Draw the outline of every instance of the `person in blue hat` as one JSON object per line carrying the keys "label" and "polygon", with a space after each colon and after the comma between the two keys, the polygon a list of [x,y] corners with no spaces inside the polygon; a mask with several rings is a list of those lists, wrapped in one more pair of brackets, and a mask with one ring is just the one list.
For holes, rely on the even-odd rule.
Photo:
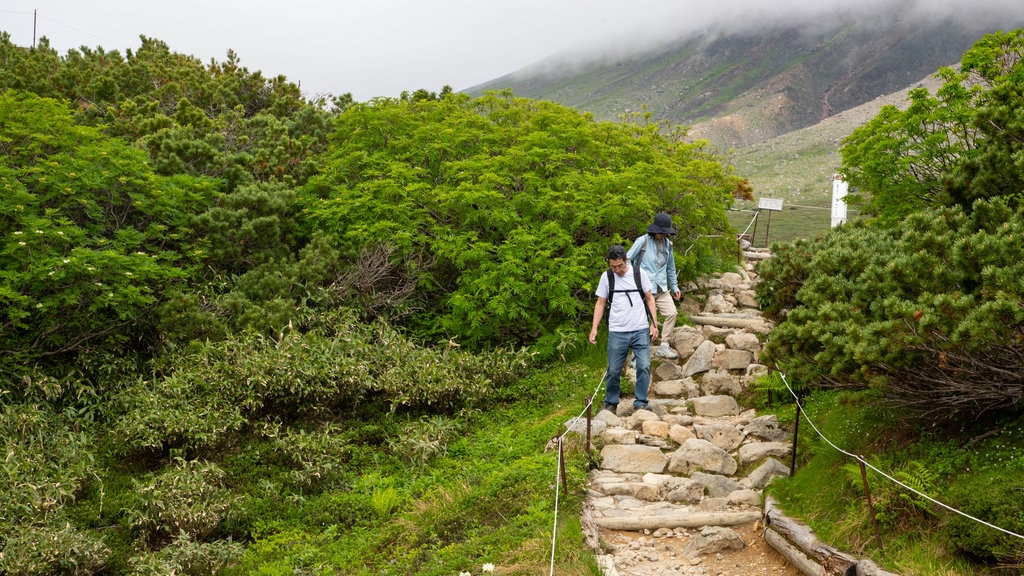
{"label": "person in blue hat", "polygon": [[655,352],[656,356],[669,359],[678,358],[678,353],[671,347],[671,338],[678,315],[678,310],[675,302],[679,300],[681,295],[677,282],[673,248],[671,237],[676,234],[670,215],[663,211],[655,215],[653,222],[647,229],[647,234],[637,238],[627,253],[627,258],[645,272],[652,282],[655,302],[658,313],[662,315],[663,320],[660,335],[660,343]]}

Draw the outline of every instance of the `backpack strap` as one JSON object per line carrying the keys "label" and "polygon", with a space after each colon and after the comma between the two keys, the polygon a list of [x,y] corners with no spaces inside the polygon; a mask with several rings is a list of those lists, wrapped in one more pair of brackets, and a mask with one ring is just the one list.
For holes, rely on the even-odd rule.
{"label": "backpack strap", "polygon": [[[640,301],[648,318],[653,322],[654,321],[643,297],[642,280],[640,274],[640,270],[638,266],[632,266],[634,276],[634,280],[636,288],[632,289],[619,290],[618,292],[626,293],[627,297],[629,292],[636,292],[640,294]],[[615,285],[615,273],[610,269],[606,271],[608,279],[608,296],[606,300],[606,317],[610,317],[611,305],[613,297],[616,291],[614,287]],[[631,306],[632,301],[630,297]]]}

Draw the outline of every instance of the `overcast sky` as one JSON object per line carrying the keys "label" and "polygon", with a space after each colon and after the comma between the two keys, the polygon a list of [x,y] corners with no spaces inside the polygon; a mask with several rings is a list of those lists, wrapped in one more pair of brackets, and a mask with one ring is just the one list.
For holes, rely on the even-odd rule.
{"label": "overcast sky", "polygon": [[[884,0],[556,0],[38,0],[0,0],[0,30],[9,33],[14,44],[28,46],[44,35],[61,54],[84,45],[122,52],[140,47],[140,34],[167,42],[172,51],[198,56],[204,61],[223,61],[228,50],[234,50],[244,67],[271,77],[281,74],[299,85],[307,96],[350,92],[358,102],[422,88],[436,92],[446,84],[459,91],[492,80],[554,55],[604,50],[631,51],[720,21],[751,25],[773,20],[812,18],[830,7],[869,10]],[[986,5],[1024,12],[1022,0],[918,0],[923,9],[946,14],[975,14]]]}

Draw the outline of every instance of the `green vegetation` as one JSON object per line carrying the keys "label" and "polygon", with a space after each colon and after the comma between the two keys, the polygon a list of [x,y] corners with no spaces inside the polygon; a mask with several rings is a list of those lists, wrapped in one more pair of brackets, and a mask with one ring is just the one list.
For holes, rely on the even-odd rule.
{"label": "green vegetation", "polygon": [[[588,314],[606,246],[636,237],[655,211],[669,211],[688,249],[676,254],[682,281],[732,266],[736,250],[726,209],[749,188],[709,146],[636,116],[611,124],[557,105],[492,92],[474,99],[445,89],[357,104],[347,95],[309,103],[284,77],[265,78],[240,66],[237,58],[203,64],[147,37],[134,54],[18,48],[0,33],[0,315],[0,435],[5,453],[0,511],[0,572],[7,574],[454,574],[496,564],[503,574],[541,574],[553,555],[562,574],[597,574],[577,524],[585,472],[594,455],[569,442],[567,487],[556,491],[557,454],[544,448],[597,382],[603,359],[588,354],[577,326]],[[889,111],[848,141],[843,168],[860,186],[871,219],[776,248],[776,258],[763,265],[759,296],[778,327],[769,337],[765,356],[796,379],[810,413],[834,439],[914,487],[1018,533],[1023,531],[1020,381],[1024,325],[1020,263],[1012,258],[1024,232],[1019,163],[1022,73],[1020,32],[986,38],[965,56],[963,73],[987,79],[969,98],[940,98],[902,116]],[[774,488],[782,500],[836,545],[863,550],[907,574],[1021,570],[1020,545],[872,478],[878,520],[890,545],[876,554],[852,464],[806,434],[801,437],[801,472]],[[904,166],[892,174],[878,172],[893,153],[948,170],[939,177]],[[962,147],[952,156],[913,146],[920,136]],[[971,126],[970,142],[956,139],[942,121]],[[896,138],[914,124],[915,138]]]}
{"label": "green vegetation", "polygon": [[596,574],[597,566],[583,544],[578,516],[591,454],[571,441],[565,448],[569,477],[555,508],[557,455],[545,447],[567,418],[575,416],[598,376],[576,324],[592,310],[594,288],[608,245],[633,239],[657,211],[666,210],[695,246],[676,261],[686,279],[730,267],[737,257],[725,211],[744,184],[705,144],[692,144],[639,116],[622,123],[601,122],[565,107],[493,93],[478,98],[417,90],[399,98],[357,103],[348,95],[310,102],[285,77],[265,78],[242,67],[237,58],[205,64],[149,37],[127,55],[83,48],[58,56],[43,38],[33,50],[15,46],[0,32],[0,435],[5,453],[0,511],[0,574],[479,574],[485,564],[498,565],[502,574],[538,574],[554,558],[563,574]]}
{"label": "green vegetation", "polygon": [[[1024,207],[1019,164],[1013,160],[1024,136],[1020,122],[1024,75],[1024,30],[986,36],[964,55],[961,71],[943,70],[946,83],[933,98],[924,88],[912,93],[913,103],[905,112],[890,107],[852,134],[843,147],[843,171],[859,191],[868,217],[818,235],[775,247],[775,256],[761,265],[758,295],[764,312],[778,322],[765,344],[764,359],[781,368],[800,389],[808,415],[830,440],[908,486],[972,518],[943,507],[870,472],[874,517],[865,500],[858,465],[811,433],[801,437],[801,466],[797,476],[773,487],[786,509],[809,522],[818,534],[834,545],[869,555],[902,574],[1019,574],[1024,564],[1024,492],[1021,377],[1024,372],[1024,270],[1018,254],[1024,232]],[[879,523],[884,549],[875,544],[873,522]]]}

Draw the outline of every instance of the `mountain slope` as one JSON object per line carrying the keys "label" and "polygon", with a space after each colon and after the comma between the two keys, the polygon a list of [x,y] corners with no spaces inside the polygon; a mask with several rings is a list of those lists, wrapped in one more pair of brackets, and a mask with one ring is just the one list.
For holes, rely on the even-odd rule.
{"label": "mountain slope", "polygon": [[1015,20],[1024,23],[1024,13],[1010,17],[977,19],[925,18],[910,10],[911,3],[897,1],[886,10],[869,14],[837,13],[832,18],[732,31],[725,29],[693,33],[660,49],[616,58],[594,59],[582,64],[556,57],[467,90],[472,95],[495,89],[511,89],[516,95],[556,101],[594,114],[598,119],[613,120],[625,113],[647,111],[653,119],[687,127],[704,122],[701,135],[724,147],[742,147],[814,124],[843,111],[901,89],[944,66],[955,63],[969,46],[983,35]]}

